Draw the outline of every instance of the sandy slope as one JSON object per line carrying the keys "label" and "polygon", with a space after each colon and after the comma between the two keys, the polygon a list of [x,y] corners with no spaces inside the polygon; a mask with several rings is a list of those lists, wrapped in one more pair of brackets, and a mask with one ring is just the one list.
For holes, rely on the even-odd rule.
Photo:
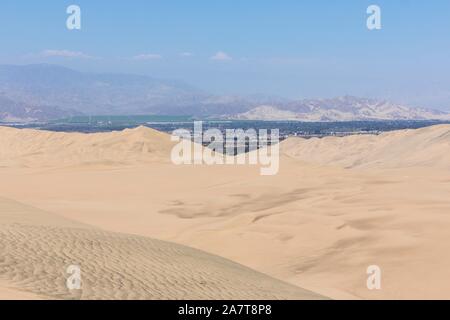
{"label": "sandy slope", "polygon": [[300,160],[317,164],[323,164],[353,168],[389,168],[412,167],[418,166],[432,168],[438,167],[450,169],[450,132],[449,125],[438,125],[414,130],[405,130],[383,133],[379,135],[356,135],[344,137],[327,137],[322,139],[316,138],[310,139],[290,138],[282,143],[282,150],[285,154]]}
{"label": "sandy slope", "polygon": [[172,144],[168,135],[148,128],[140,127],[132,130],[128,129],[120,132],[112,132],[92,134],[74,133],[66,133],[30,130],[26,129],[20,130],[0,126],[0,166],[39,167],[46,167],[95,164],[99,163],[104,164],[128,165],[136,163],[159,161],[163,159],[169,161],[166,155],[170,152]]}
{"label": "sandy slope", "polygon": [[[0,277],[9,281],[13,288],[0,287],[0,297],[19,298],[37,297],[59,299],[281,299],[321,298],[319,296],[291,285],[286,284],[225,259],[186,247],[143,237],[105,231],[70,221],[12,201],[0,199]],[[65,272],[69,265],[79,265],[82,271],[82,290],[68,290],[65,282],[68,276]],[[34,293],[36,297],[27,293]]]}
{"label": "sandy slope", "polygon": [[[378,136],[363,136],[314,140],[292,139],[284,142],[279,175],[260,177],[258,167],[250,166],[174,166],[168,163],[169,152],[152,157],[152,161],[126,154],[131,160],[120,165],[104,156],[96,159],[92,154],[79,154],[80,159],[90,158],[96,165],[86,166],[84,161],[66,166],[64,150],[44,158],[17,157],[18,151],[12,157],[2,148],[0,179],[9,183],[0,184],[0,195],[20,201],[74,220],[115,232],[133,234],[185,244],[225,257],[276,277],[334,298],[450,298],[450,259],[450,197],[450,177],[448,165],[450,126],[437,126],[429,128],[394,132]],[[382,268],[382,291],[369,291],[366,286],[366,268],[374,263]],[[130,145],[129,135],[133,130],[115,134],[120,145]],[[159,141],[157,133],[140,128],[138,134]],[[17,129],[9,139],[21,139],[21,132]],[[106,147],[105,155],[116,155]],[[162,150],[171,149],[168,143]]]}

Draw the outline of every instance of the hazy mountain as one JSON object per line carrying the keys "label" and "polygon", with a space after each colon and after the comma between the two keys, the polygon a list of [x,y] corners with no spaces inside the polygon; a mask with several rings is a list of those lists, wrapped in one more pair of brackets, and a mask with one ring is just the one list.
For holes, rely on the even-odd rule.
{"label": "hazy mountain", "polygon": [[229,119],[252,120],[287,120],[310,121],[343,121],[368,120],[450,120],[450,114],[440,111],[422,108],[415,108],[389,102],[372,99],[359,98],[350,96],[345,96],[332,99],[303,100],[290,102],[273,106],[260,106],[243,113],[226,117]]}
{"label": "hazy mountain", "polygon": [[[80,72],[59,66],[44,64],[37,65],[15,66],[6,65],[0,66],[0,94],[14,101],[28,105],[51,106],[57,106],[64,110],[76,110],[85,114],[106,115],[139,114],[180,115],[206,116],[237,113],[246,111],[250,108],[267,101],[269,98],[261,96],[254,96],[245,99],[239,96],[222,96],[212,95],[180,81],[157,79],[145,76],[122,74],[100,74]],[[269,99],[273,102],[281,101],[274,98]]]}
{"label": "hazy mountain", "polygon": [[232,116],[224,116],[227,118],[238,120],[298,120],[298,115],[294,112],[286,110],[282,110],[272,106],[264,105],[251,109],[250,111]]}
{"label": "hazy mountain", "polygon": [[181,82],[168,80],[159,80],[143,76],[115,74],[95,74],[79,72],[67,68],[51,65],[30,65],[26,66],[0,66],[0,93],[15,101],[19,101],[28,104],[35,104],[43,106],[58,106],[63,109],[74,109],[87,114],[123,114],[156,113],[171,113],[166,108],[173,108],[176,113],[183,107],[198,103],[199,99],[205,96],[201,91]]}
{"label": "hazy mountain", "polygon": [[23,103],[16,102],[6,97],[0,96],[0,122],[23,122],[38,121],[68,117],[82,114],[79,112],[68,110],[62,110],[56,107],[48,106],[41,106],[27,105]]}
{"label": "hazy mountain", "polygon": [[122,74],[100,74],[80,72],[54,65],[41,64],[37,65],[17,66],[4,65],[0,67],[0,119],[42,120],[71,115],[76,111],[88,115],[123,115],[127,114],[182,115],[187,115],[205,118],[216,117],[233,119],[266,120],[293,120],[316,121],[384,119],[441,119],[447,117],[443,112],[408,107],[381,101],[351,97],[311,100],[291,101],[278,97],[264,95],[240,96],[221,96],[209,94],[180,81],[157,79],[145,76]]}

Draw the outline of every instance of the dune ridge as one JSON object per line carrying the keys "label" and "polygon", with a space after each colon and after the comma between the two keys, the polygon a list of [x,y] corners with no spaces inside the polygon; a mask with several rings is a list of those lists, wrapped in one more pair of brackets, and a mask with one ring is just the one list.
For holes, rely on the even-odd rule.
{"label": "dune ridge", "polygon": [[283,153],[296,159],[315,164],[341,166],[347,168],[393,168],[418,166],[423,167],[431,167],[450,168],[450,125],[437,125],[413,130],[402,130],[383,133],[379,135],[354,135],[343,137],[332,137],[305,139],[301,138],[290,138],[280,144]]}
{"label": "dune ridge", "polygon": [[[85,164],[115,164],[119,165],[152,162],[170,162],[170,153],[174,144],[169,135],[147,127],[140,127],[104,133],[87,134],[81,133],[69,133],[0,127],[0,166],[46,167]],[[354,135],[343,137],[331,137],[307,139],[291,137],[281,143],[281,152],[290,157],[314,164],[339,166],[347,168],[397,168],[403,166],[411,167],[416,166],[450,168],[450,125],[443,124],[412,130],[401,130],[383,133],[379,135]]]}
{"label": "dune ridge", "polygon": [[115,164],[119,165],[159,161],[170,161],[169,155],[173,144],[170,140],[170,135],[142,126],[132,129],[92,134],[56,132],[27,129],[20,129],[5,127],[0,127],[0,165],[5,166],[28,167],[41,167],[64,166],[87,164]]}

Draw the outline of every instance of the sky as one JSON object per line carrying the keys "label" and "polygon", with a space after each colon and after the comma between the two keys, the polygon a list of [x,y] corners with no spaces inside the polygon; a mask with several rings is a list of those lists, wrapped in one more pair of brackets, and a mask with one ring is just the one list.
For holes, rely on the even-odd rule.
{"label": "sky", "polygon": [[[346,95],[381,98],[411,105],[450,110],[450,0],[425,1],[421,0],[347,0],[343,1],[327,0],[240,0],[109,0],[43,0],[39,1],[19,0],[2,0],[0,4],[0,64],[15,64],[49,63],[62,65],[83,71],[145,74],[157,78],[182,80],[203,90],[217,94],[261,94],[295,99],[308,98],[324,98]],[[81,10],[81,30],[70,30],[66,27],[67,9],[71,5],[78,5]],[[378,5],[381,10],[381,30],[371,30],[366,27],[368,5]]]}

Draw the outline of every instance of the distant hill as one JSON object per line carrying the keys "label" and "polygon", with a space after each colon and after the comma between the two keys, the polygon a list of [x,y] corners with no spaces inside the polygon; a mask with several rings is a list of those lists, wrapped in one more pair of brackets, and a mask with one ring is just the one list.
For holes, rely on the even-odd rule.
{"label": "distant hill", "polygon": [[324,99],[295,101],[274,106],[259,106],[244,113],[228,116],[225,117],[229,119],[250,120],[286,120],[309,121],[345,121],[368,120],[450,120],[450,114],[440,111],[422,108],[415,108],[389,102],[348,96],[331,99]]}
{"label": "distant hill", "polygon": [[160,79],[144,76],[124,74],[100,74],[80,72],[60,66],[44,64],[22,66],[0,65],[0,121],[14,120],[19,121],[27,121],[53,119],[77,114],[94,115],[163,115],[194,116],[202,118],[216,118],[252,120],[290,120],[313,121],[374,120],[389,120],[450,119],[449,115],[438,111],[408,107],[387,102],[346,96],[341,98],[292,101],[286,99],[261,95],[244,96],[220,96],[210,94],[180,81]]}
{"label": "distant hill", "polygon": [[294,112],[287,110],[282,110],[276,107],[265,105],[259,106],[248,111],[244,113],[239,114],[230,116],[224,116],[229,119],[240,120],[298,120],[298,115]]}

